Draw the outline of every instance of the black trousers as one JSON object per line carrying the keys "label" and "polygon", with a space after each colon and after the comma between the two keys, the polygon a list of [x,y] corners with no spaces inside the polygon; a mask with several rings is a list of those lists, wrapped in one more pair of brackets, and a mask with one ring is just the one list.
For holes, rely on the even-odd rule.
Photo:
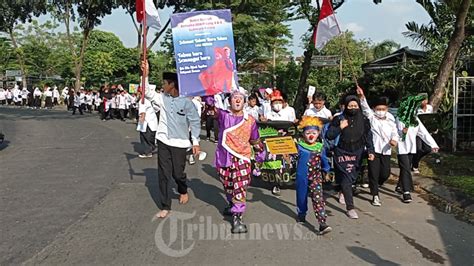
{"label": "black trousers", "polygon": [[420,137],[416,137],[416,141],[417,153],[413,156],[412,167],[413,168],[419,168],[419,163],[423,157],[430,153],[431,151],[431,147],[423,141]]}
{"label": "black trousers", "polygon": [[27,99],[22,99],[22,105],[25,106],[26,106],[27,102]]}
{"label": "black trousers", "polygon": [[0,100],[0,105],[6,105],[6,100]]}
{"label": "black trousers", "polygon": [[34,107],[39,108],[41,107],[41,101],[40,96],[35,96],[34,101]]}
{"label": "black trousers", "polygon": [[206,137],[209,138],[210,138],[211,134],[211,132],[210,134],[211,128],[214,132],[214,139],[217,140],[218,138],[218,126],[217,119],[216,119],[212,116],[207,116],[206,119]]}
{"label": "black trousers", "polygon": [[398,183],[401,188],[403,192],[409,192],[413,190],[413,183],[411,171],[411,167],[412,161],[414,154],[401,154],[403,155],[398,155],[398,163],[400,170],[399,181]]}
{"label": "black trousers", "polygon": [[74,106],[73,107],[73,113],[71,114],[75,115],[77,108],[82,116],[83,114],[83,112],[82,105],[78,106],[80,107]]}
{"label": "black trousers", "polygon": [[170,193],[171,187],[170,181],[172,177],[177,184],[178,192],[181,194],[186,194],[187,192],[186,174],[184,173],[186,162],[186,148],[178,148],[166,145],[157,139],[158,153],[158,176],[160,196],[161,198],[162,210],[171,210],[171,197]]}
{"label": "black trousers", "polygon": [[353,194],[353,185],[357,178],[360,169],[358,169],[361,164],[360,161],[361,159],[362,161],[363,149],[351,152],[346,151],[338,147],[334,148],[334,166],[336,182],[340,187],[344,196],[347,211],[348,210],[354,209]]}
{"label": "black trousers", "polygon": [[147,126],[146,132],[140,132],[140,140],[143,146],[143,154],[151,154],[153,150],[154,150],[156,146],[155,143],[155,139],[156,131],[153,131]]}
{"label": "black trousers", "polygon": [[372,161],[368,161],[368,165],[369,185],[372,196],[378,195],[379,191],[379,186],[384,184],[385,181],[389,178],[390,174],[390,155],[386,155],[380,154],[375,153],[375,159]]}
{"label": "black trousers", "polygon": [[124,120],[125,116],[124,115],[125,110],[123,109],[119,109],[118,112],[119,118],[122,120]]}
{"label": "black trousers", "polygon": [[45,102],[45,108],[52,108],[53,104],[52,99],[52,97],[46,97]]}

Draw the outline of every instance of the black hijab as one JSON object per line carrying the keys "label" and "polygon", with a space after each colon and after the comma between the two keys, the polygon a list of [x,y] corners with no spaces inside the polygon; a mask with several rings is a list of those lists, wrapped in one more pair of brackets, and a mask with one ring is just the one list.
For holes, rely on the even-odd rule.
{"label": "black hijab", "polygon": [[[343,114],[344,115],[344,119],[348,120],[348,126],[342,130],[341,141],[347,143],[351,143],[360,142],[365,133],[365,124],[364,117],[360,108],[360,101],[358,97],[354,95],[348,95],[344,100],[344,104],[345,106]],[[359,109],[352,109],[353,111],[347,108],[348,104],[353,101],[357,102]]]}

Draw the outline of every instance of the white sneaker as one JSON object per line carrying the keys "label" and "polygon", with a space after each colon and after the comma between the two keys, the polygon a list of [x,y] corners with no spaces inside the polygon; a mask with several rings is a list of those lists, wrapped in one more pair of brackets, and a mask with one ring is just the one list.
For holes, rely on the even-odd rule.
{"label": "white sneaker", "polygon": [[380,201],[379,196],[374,196],[373,198],[372,205],[375,206],[381,206],[381,202]]}
{"label": "white sneaker", "polygon": [[366,188],[370,187],[369,186],[369,184],[365,183],[361,185],[361,187]]}
{"label": "white sneaker", "polygon": [[139,154],[138,157],[141,158],[152,158],[152,154]]}
{"label": "white sneaker", "polygon": [[193,155],[191,155],[190,154],[189,159],[188,161],[190,165],[196,164],[195,163],[195,159]]}
{"label": "white sneaker", "polygon": [[418,168],[413,168],[412,170],[414,174],[420,174],[420,172]]}
{"label": "white sneaker", "polygon": [[342,192],[340,192],[339,195],[339,199],[338,200],[340,204],[345,205],[345,200],[344,196]]}

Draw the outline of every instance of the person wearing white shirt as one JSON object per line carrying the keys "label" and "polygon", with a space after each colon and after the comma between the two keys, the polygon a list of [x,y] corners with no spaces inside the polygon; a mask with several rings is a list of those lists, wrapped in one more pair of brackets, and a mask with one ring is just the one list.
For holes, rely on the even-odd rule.
{"label": "person wearing white shirt", "polygon": [[111,94],[111,98],[109,102],[109,109],[110,119],[114,120],[117,115],[117,96],[112,90]]}
{"label": "person wearing white shirt", "polygon": [[379,186],[383,185],[385,181],[389,178],[391,171],[390,161],[392,152],[391,148],[396,146],[399,138],[397,128],[395,122],[395,118],[388,111],[388,98],[382,96],[373,103],[373,111],[368,104],[362,88],[358,87],[357,89],[357,93],[360,99],[362,110],[365,116],[370,120],[372,136],[374,146],[375,156],[374,160],[368,162],[368,167],[369,185],[372,198],[372,205],[377,206],[381,206],[379,191]]}
{"label": "person wearing white shirt", "polygon": [[87,111],[90,113],[92,113],[93,97],[92,93],[91,91],[87,91],[85,95],[85,103],[87,107]]}
{"label": "person wearing white shirt", "polygon": [[292,113],[287,111],[283,111],[283,105],[284,101],[279,90],[273,90],[273,92],[271,96],[271,111],[264,114],[264,119],[263,117],[262,121],[268,121],[266,120],[275,121],[283,121],[294,122],[295,118]]}
{"label": "person wearing white shirt", "polygon": [[325,107],[325,96],[321,93],[315,93],[312,98],[312,101],[308,107],[308,108],[304,113],[305,116],[311,116],[332,120],[332,114],[330,110]]}
{"label": "person wearing white shirt", "polygon": [[95,91],[94,93],[93,91],[93,99],[94,111],[98,111],[100,110],[100,106],[102,102],[102,100],[100,96],[100,93]]}
{"label": "person wearing white shirt", "polygon": [[21,106],[22,101],[21,92],[19,89],[18,85],[15,85],[15,86],[12,92],[13,96],[13,100],[16,106]]}
{"label": "person wearing white shirt", "polygon": [[136,129],[140,132],[140,141],[143,146],[143,153],[139,154],[139,158],[151,158],[153,150],[156,148],[155,137],[158,126],[158,120],[154,109],[151,103],[148,99],[144,99],[144,103],[140,102],[138,103],[139,121]]}
{"label": "person wearing white shirt", "polygon": [[22,106],[26,106],[29,93],[30,92],[26,89],[28,88],[23,88],[21,91],[22,102]]}
{"label": "person wearing white shirt", "polygon": [[6,91],[5,96],[6,94],[7,105],[11,105],[12,103],[13,95],[11,91],[12,90],[8,88]]}
{"label": "person wearing white shirt", "polygon": [[[417,144],[416,137],[420,137],[432,150],[434,152],[438,152],[439,148],[436,142],[416,115],[416,109],[414,108],[404,111],[399,109],[399,113],[414,115],[417,125],[406,125],[400,120],[405,118],[397,117],[396,123],[400,139],[398,143],[398,162],[400,170],[399,183],[396,190],[401,190],[403,202],[408,203],[412,201],[410,193],[413,188],[413,183],[411,171],[411,166],[413,157],[417,152]],[[406,105],[402,104],[399,106],[407,106],[406,108],[412,105]]]}
{"label": "person wearing white shirt", "polygon": [[41,106],[41,100],[42,94],[41,90],[37,87],[35,87],[35,89],[33,93],[34,99],[34,104],[33,104],[35,109],[39,109]]}
{"label": "person wearing white shirt", "polygon": [[[427,144],[419,137],[416,138],[417,144],[416,142],[417,148],[417,152],[413,157],[412,163],[412,167],[411,168],[414,174],[419,174],[419,163],[423,157],[430,153],[431,151],[431,147]],[[420,108],[417,109],[417,114],[420,115],[429,114],[433,113],[433,107],[429,104],[428,103],[428,94],[426,93],[421,93],[417,95],[420,96],[424,96],[424,100],[421,103]]]}
{"label": "person wearing white shirt", "polygon": [[130,119],[138,119],[137,110],[137,97],[135,93],[131,94],[130,95],[130,115]]}
{"label": "person wearing white shirt", "polygon": [[260,111],[261,117],[266,117],[272,110],[270,96],[273,92],[273,89],[269,88],[266,88],[264,92],[263,100],[260,102],[261,104],[260,108],[262,109]]}
{"label": "person wearing white shirt", "polygon": [[[164,72],[163,75],[163,89],[164,93],[158,93],[150,88],[148,81],[146,78],[145,94],[145,97],[160,108],[160,116],[156,135],[158,155],[158,174],[160,195],[162,210],[154,216],[158,218],[164,218],[168,216],[171,209],[171,196],[169,192],[171,185],[169,181],[172,177],[177,185],[178,191],[180,195],[179,200],[181,204],[187,203],[189,199],[187,188],[185,171],[187,150],[192,147],[194,156],[200,153],[199,139],[200,131],[200,119],[197,111],[194,105],[190,99],[179,95],[179,88],[177,74]],[[148,62],[142,64],[142,72],[147,78],[149,70]],[[189,135],[191,131],[191,142]]]}
{"label": "person wearing white shirt", "polygon": [[68,105],[69,99],[69,88],[67,86],[62,90],[61,94],[62,100],[63,98],[63,103],[67,105]]}
{"label": "person wearing white shirt", "polygon": [[0,105],[6,105],[7,101],[6,103],[6,90],[5,90],[2,88],[0,88]]}
{"label": "person wearing white shirt", "polygon": [[127,100],[125,96],[125,91],[123,90],[116,96],[117,102],[117,103],[119,111],[119,116],[121,121],[125,121],[126,99]]}
{"label": "person wearing white shirt", "polygon": [[55,105],[55,106],[59,104],[60,94],[58,89],[57,86],[54,86],[53,91],[53,105]]}
{"label": "person wearing white shirt", "polygon": [[288,102],[288,97],[285,93],[281,93],[283,100],[283,108],[281,111],[281,112],[286,113],[289,119],[289,121],[296,123],[298,122],[294,108],[289,105]]}
{"label": "person wearing white shirt", "polygon": [[244,111],[253,117],[254,117],[256,121],[260,121],[259,120],[261,113],[261,109],[257,104],[258,97],[257,96],[252,94],[248,98],[247,106],[245,107]]}
{"label": "person wearing white shirt", "polygon": [[53,103],[52,96],[53,98],[53,93],[51,88],[47,85],[46,84],[44,88],[45,102],[45,108],[48,109],[52,109]]}
{"label": "person wearing white shirt", "polygon": [[77,109],[79,109],[80,115],[83,115],[83,104],[81,102],[81,93],[79,90],[74,96],[73,106],[73,110],[72,115],[75,115]]}

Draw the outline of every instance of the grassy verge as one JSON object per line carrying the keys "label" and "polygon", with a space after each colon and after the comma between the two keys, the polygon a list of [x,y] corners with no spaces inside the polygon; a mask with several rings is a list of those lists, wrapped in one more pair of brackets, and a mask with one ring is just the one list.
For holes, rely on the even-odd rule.
{"label": "grassy verge", "polygon": [[420,164],[420,171],[421,175],[433,178],[434,179],[447,186],[455,188],[474,198],[474,156],[467,154],[431,154],[425,157]]}

